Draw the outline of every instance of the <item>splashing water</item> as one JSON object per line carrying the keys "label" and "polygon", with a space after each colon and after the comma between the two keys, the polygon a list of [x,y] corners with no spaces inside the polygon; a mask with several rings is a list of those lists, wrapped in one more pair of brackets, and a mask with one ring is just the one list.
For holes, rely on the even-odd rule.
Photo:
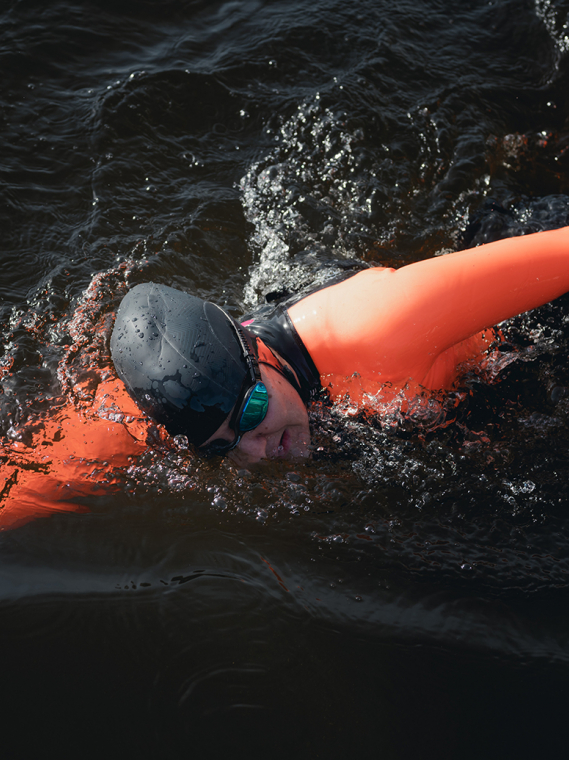
{"label": "splashing water", "polygon": [[556,47],[556,66],[558,66],[562,56],[569,51],[569,12],[563,18],[563,12],[558,9],[552,4],[551,0],[535,0],[535,7],[537,16],[542,19],[552,40]]}

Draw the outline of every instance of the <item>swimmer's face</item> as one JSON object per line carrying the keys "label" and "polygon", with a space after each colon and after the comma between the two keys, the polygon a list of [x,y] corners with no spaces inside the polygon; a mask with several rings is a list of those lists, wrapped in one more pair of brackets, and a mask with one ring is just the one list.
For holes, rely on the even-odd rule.
{"label": "swimmer's face", "polygon": [[[251,431],[244,433],[237,447],[227,455],[239,466],[248,466],[264,459],[281,458],[285,459],[304,458],[309,455],[310,436],[307,410],[296,390],[278,371],[263,363],[260,367],[262,379],[268,391],[269,402],[267,413],[262,423]],[[228,421],[231,417],[231,412],[225,421],[209,439],[204,443],[204,447],[216,439],[222,438],[230,442],[234,440],[236,434],[229,426]]]}

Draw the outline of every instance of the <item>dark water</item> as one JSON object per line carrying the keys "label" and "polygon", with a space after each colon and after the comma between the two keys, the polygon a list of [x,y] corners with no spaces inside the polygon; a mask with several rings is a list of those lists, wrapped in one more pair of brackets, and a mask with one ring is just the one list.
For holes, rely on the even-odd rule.
{"label": "dark water", "polygon": [[[236,472],[228,465],[193,461],[183,449],[164,457],[156,451],[124,475],[121,492],[89,500],[90,514],[54,516],[2,535],[0,540],[1,740],[5,757],[33,757],[52,749],[62,757],[219,758],[223,757],[534,758],[565,754],[569,675],[568,296],[504,326],[512,346],[496,379],[468,377],[462,400],[409,419],[344,420],[339,409],[314,410],[315,458],[302,466],[267,464],[255,472]],[[150,279],[178,286],[221,303],[236,315],[365,263],[399,265],[479,242],[569,224],[569,3],[560,0],[428,1],[349,0],[205,2],[12,0],[1,10],[0,169],[2,357],[1,433],[11,435],[109,360],[103,343],[89,350],[91,332],[116,306],[126,284]]]}

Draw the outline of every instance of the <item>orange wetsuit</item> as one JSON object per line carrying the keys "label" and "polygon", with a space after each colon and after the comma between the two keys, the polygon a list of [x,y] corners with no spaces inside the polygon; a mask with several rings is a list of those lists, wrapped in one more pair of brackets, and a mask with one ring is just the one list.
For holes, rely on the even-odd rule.
{"label": "orange wetsuit", "polygon": [[[480,360],[495,337],[492,325],[552,300],[569,290],[569,227],[562,229],[503,240],[458,253],[450,254],[405,266],[400,269],[376,268],[365,270],[344,281],[311,294],[289,308],[288,315],[320,375],[320,381],[335,400],[349,391],[352,400],[360,400],[389,384],[394,391],[403,388],[451,389],[463,364]],[[12,527],[52,511],[85,509],[74,500],[113,484],[112,468],[124,468],[146,449],[148,429],[154,424],[138,410],[119,379],[100,384],[92,412],[79,411],[70,402],[40,421],[29,445],[13,440],[0,446],[0,528]],[[268,358],[270,352],[260,343],[260,358]]]}
{"label": "orange wetsuit", "polygon": [[89,511],[75,500],[90,494],[102,493],[117,482],[115,468],[127,468],[147,447],[146,442],[149,430],[155,424],[140,412],[120,381],[116,378],[99,384],[92,410],[87,412],[78,409],[70,401],[35,422],[26,429],[25,443],[17,438],[0,444],[0,529],[16,527],[32,519],[58,511]]}
{"label": "orange wetsuit", "polygon": [[495,338],[492,326],[508,318],[553,300],[569,290],[569,232],[568,228],[501,240],[472,249],[419,262],[398,269],[376,268],[365,270],[340,283],[315,292],[289,308],[289,316],[320,374],[322,384],[336,399],[348,390],[352,395],[360,389],[371,394],[387,382],[396,390],[406,385],[436,390],[452,389],[461,365],[480,358]]}

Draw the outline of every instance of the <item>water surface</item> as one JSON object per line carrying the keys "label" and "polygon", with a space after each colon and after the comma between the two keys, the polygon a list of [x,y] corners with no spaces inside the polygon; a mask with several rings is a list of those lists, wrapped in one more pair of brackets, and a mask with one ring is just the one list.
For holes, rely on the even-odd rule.
{"label": "water surface", "polygon": [[[304,465],[267,463],[255,471],[237,471],[226,463],[195,462],[186,451],[154,452],[123,475],[120,490],[86,500],[90,513],[55,515],[2,535],[0,542],[3,743],[11,757],[32,756],[56,746],[62,756],[177,758],[262,757],[551,757],[564,747],[569,654],[568,505],[568,297],[503,326],[510,343],[495,377],[467,377],[462,394],[421,416],[347,421],[339,409],[312,409],[316,452]],[[569,5],[562,0],[505,0],[481,2],[351,0],[198,2],[15,0],[1,10],[0,165],[2,365],[0,432],[9,437],[63,397],[74,398],[109,360],[105,342],[94,339],[128,286],[151,279],[218,301],[236,316],[360,266],[405,264],[482,242],[569,224]]]}

